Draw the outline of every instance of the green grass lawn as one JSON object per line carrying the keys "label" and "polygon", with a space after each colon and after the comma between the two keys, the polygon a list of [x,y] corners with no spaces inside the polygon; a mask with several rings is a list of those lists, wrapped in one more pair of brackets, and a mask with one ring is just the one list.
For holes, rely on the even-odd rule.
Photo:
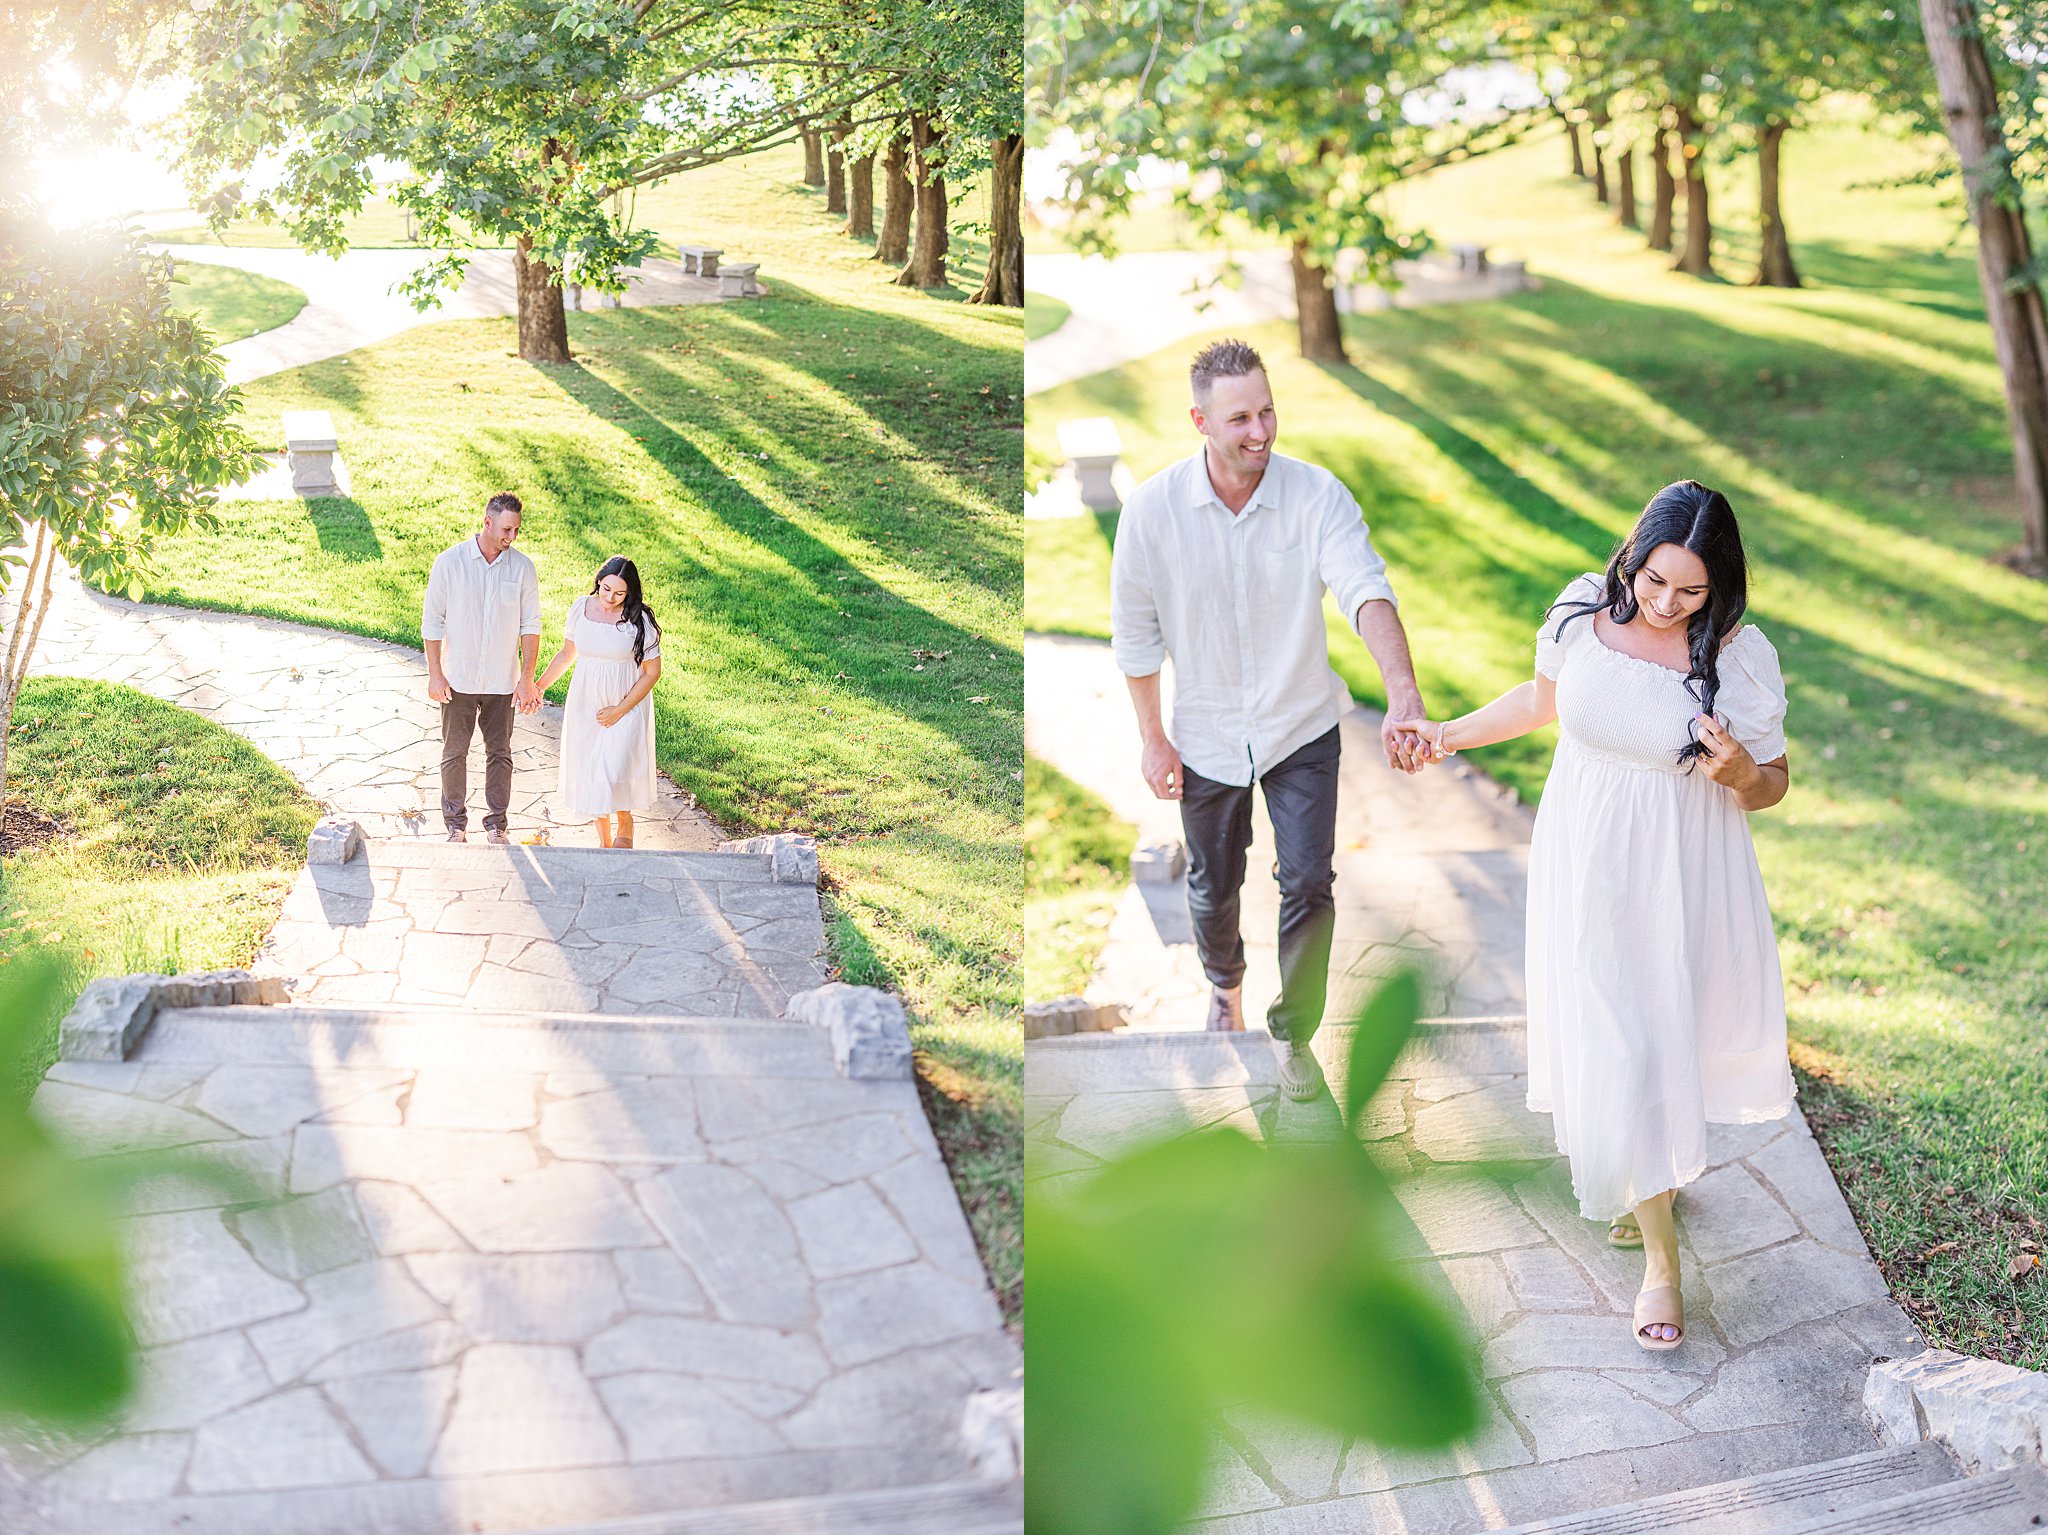
{"label": "green grass lawn", "polygon": [[272,924],[299,867],[318,808],[286,774],[240,737],[194,714],[126,687],[71,679],[32,678],[18,699],[8,757],[8,796],[66,824],[73,835],[0,861],[0,963],[30,950],[57,954],[70,974],[61,1008],[47,1019],[47,1041],[29,1082],[6,1085],[25,1093],[55,1056],[57,1022],[82,984],[98,975],[206,970],[246,965]]}
{"label": "green grass lawn", "polygon": [[1114,815],[1105,803],[1040,759],[1025,757],[1025,841],[1026,853],[1024,983],[1028,998],[1042,1000],[1079,992],[1086,985],[1115,909],[1127,885],[1136,827]]}
{"label": "green grass lawn", "polygon": [[[1433,233],[1528,257],[1545,290],[1507,302],[1370,315],[1346,324],[1356,367],[1311,367],[1297,358],[1291,324],[1249,335],[1271,361],[1284,450],[1328,464],[1357,492],[1397,586],[1426,697],[1437,716],[1471,707],[1529,675],[1532,635],[1544,606],[1571,575],[1600,566],[1647,496],[1667,480],[1692,475],[1727,491],[1742,518],[1752,569],[1752,615],[1778,646],[1790,689],[1791,798],[1752,821],[1777,920],[1803,1099],[1881,1265],[1938,1344],[2048,1366],[2048,1282],[2011,1282],[2008,1267],[2048,1214],[2048,912],[2048,793],[2038,768],[2048,744],[2048,588],[1996,563],[2018,540],[2002,397],[1968,241],[1925,189],[1854,190],[1852,184],[1925,164],[1931,152],[1839,122],[1787,142],[1786,216],[1810,289],[1762,290],[1677,277],[1570,180],[1555,136],[1440,174],[1402,194]],[[1055,421],[1112,414],[1141,476],[1192,448],[1183,413],[1187,342],[1033,399],[1032,460],[1049,461]],[[1108,521],[1028,524],[1028,626],[1105,633]],[[1554,735],[1473,753],[1473,763],[1532,796],[1540,792]],[[1721,196],[1727,276],[1746,279],[1753,200],[1741,183]],[[1361,699],[1381,700],[1362,645],[1332,623],[1337,664]]]}
{"label": "green grass lawn", "polygon": [[1058,329],[1071,314],[1070,308],[1057,299],[1029,291],[1025,295],[1024,318],[1026,341],[1038,339]]}
{"label": "green grass lawn", "polygon": [[307,304],[305,292],[292,285],[266,276],[202,262],[186,261],[177,264],[178,283],[172,289],[172,307],[194,315],[221,344],[236,341],[289,323]]}
{"label": "green grass lawn", "polygon": [[540,566],[550,655],[567,605],[610,553],[634,556],[663,627],[665,670],[655,694],[661,767],[734,833],[805,829],[821,840],[833,957],[848,981],[895,986],[909,1005],[927,1100],[999,1289],[1015,1311],[1020,1279],[1021,954],[1020,315],[896,289],[789,186],[790,157],[778,167],[739,162],[701,175],[694,230],[761,255],[773,296],[753,302],[570,314],[575,365],[541,369],[518,361],[512,320],[449,322],[245,386],[254,423],[303,406],[331,410],[353,474],[353,500],[233,504],[222,532],[166,545],[150,599],[293,618],[417,646],[420,599],[433,555],[470,532],[491,492],[516,489],[529,509],[521,543]]}

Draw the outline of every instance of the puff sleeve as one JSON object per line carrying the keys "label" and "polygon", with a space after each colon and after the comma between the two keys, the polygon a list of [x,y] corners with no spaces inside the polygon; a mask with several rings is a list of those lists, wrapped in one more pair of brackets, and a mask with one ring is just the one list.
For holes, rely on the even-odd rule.
{"label": "puff sleeve", "polygon": [[1749,625],[1723,649],[1718,665],[1720,683],[1715,712],[1723,718],[1729,731],[1758,763],[1771,762],[1786,753],[1787,745],[1783,724],[1788,706],[1778,653],[1759,628]]}
{"label": "puff sleeve", "polygon": [[1556,604],[1576,604],[1598,599],[1602,588],[1602,577],[1592,572],[1577,578],[1565,587],[1545,615],[1537,632],[1535,650],[1535,671],[1555,681],[1561,672],[1567,652],[1590,632],[1591,617],[1572,623],[1561,638],[1557,637],[1560,623],[1572,610],[1560,610]]}

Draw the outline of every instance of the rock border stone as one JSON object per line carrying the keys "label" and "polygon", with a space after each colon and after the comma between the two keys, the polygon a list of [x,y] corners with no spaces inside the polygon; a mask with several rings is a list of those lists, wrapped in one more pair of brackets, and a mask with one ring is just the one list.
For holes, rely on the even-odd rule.
{"label": "rock border stone", "polygon": [[1864,1407],[1884,1443],[1896,1445],[1932,1440],[1948,1448],[1971,1474],[2033,1464],[2048,1468],[2048,1374],[1942,1349],[1930,1349],[1910,1358],[1885,1361],[1873,1366],[1865,1382]]}
{"label": "rock border stone", "polygon": [[289,999],[288,981],[281,977],[256,977],[244,969],[171,976],[147,974],[99,978],[88,982],[60,1025],[60,1058],[67,1060],[113,1062],[125,1060],[140,1041],[159,1009],[281,1004]]}
{"label": "rock border stone", "polygon": [[1023,1035],[1027,1040],[1093,1032],[1107,1032],[1125,1026],[1126,1010],[1122,1003],[1093,1003],[1080,995],[1069,995],[1045,1001],[1026,1004]]}
{"label": "rock border stone", "polygon": [[859,1079],[908,1079],[913,1075],[911,1045],[901,1001],[879,989],[834,982],[791,996],[785,1017],[829,1029],[836,1067],[842,1076]]}
{"label": "rock border stone", "polygon": [[821,875],[816,840],[807,834],[786,832],[721,842],[717,850],[726,853],[767,854],[771,856],[774,882],[816,886]]}
{"label": "rock border stone", "polygon": [[308,864],[338,865],[347,863],[364,844],[364,832],[359,822],[345,817],[331,816],[319,821],[308,836]]}
{"label": "rock border stone", "polygon": [[1138,846],[1130,857],[1130,873],[1133,881],[1140,884],[1171,884],[1186,876],[1187,866],[1184,845],[1177,841],[1163,840]]}
{"label": "rock border stone", "polygon": [[963,1412],[961,1433],[971,1463],[977,1474],[991,1481],[1009,1481],[1021,1475],[1023,1444],[1023,1393],[1020,1385],[1006,1388],[977,1390],[968,1396]]}

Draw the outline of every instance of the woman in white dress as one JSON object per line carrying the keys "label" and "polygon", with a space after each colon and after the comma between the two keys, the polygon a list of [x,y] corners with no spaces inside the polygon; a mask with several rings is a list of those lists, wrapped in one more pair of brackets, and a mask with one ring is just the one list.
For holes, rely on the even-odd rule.
{"label": "woman in white dress", "polygon": [[658,623],[643,600],[639,574],[632,560],[616,555],[599,566],[591,592],[572,601],[565,620],[563,644],[538,680],[543,692],[573,665],[560,746],[556,813],[565,821],[594,820],[601,847],[633,847],[634,813],[650,807],[657,798],[653,714],[649,696],[661,669]]}
{"label": "woman in white dress", "polygon": [[1646,1278],[1635,1308],[1636,1341],[1647,1350],[1677,1348],[1684,1331],[1672,1196],[1705,1170],[1707,1124],[1776,1120],[1792,1107],[1782,982],[1772,922],[1745,814],[1778,804],[1790,786],[1783,726],[1785,698],[1776,651],[1755,625],[1745,624],[1746,566],[1733,509],[1722,494],[1686,480],[1659,491],[1604,571],[1571,582],[1548,612],[1536,641],[1535,676],[1484,707],[1447,723],[1413,722],[1433,760],[1560,723],[1560,743],[1539,805],[1530,854],[1527,947],[1529,1108],[1550,1114],[1584,1216],[1610,1222],[1610,1242],[1645,1248]]}

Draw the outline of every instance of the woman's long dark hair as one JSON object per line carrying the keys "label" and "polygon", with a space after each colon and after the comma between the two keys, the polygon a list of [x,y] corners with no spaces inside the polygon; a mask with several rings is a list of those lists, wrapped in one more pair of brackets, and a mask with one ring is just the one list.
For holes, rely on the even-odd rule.
{"label": "woman's long dark hair", "polygon": [[622,616],[616,623],[634,625],[633,658],[636,664],[643,662],[646,639],[650,628],[658,636],[660,631],[651,608],[644,603],[640,578],[635,563],[625,556],[612,556],[599,567],[593,580],[591,594],[595,595],[602,581],[609,576],[618,576],[627,587]]}
{"label": "woman's long dark hair", "polygon": [[[1712,715],[1719,688],[1717,662],[1720,645],[1740,623],[1746,610],[1746,560],[1733,507],[1722,493],[1690,480],[1670,483],[1652,497],[1633,528],[1608,561],[1601,596],[1587,602],[1558,602],[1551,611],[1568,609],[1552,636],[1560,639],[1570,621],[1606,611],[1621,625],[1633,620],[1639,611],[1632,582],[1653,551],[1664,544],[1677,545],[1700,557],[1707,570],[1707,601],[1688,621],[1689,670],[1685,683],[1704,713]],[[1705,753],[1694,729],[1694,738],[1677,753],[1678,761],[1689,766]]]}

